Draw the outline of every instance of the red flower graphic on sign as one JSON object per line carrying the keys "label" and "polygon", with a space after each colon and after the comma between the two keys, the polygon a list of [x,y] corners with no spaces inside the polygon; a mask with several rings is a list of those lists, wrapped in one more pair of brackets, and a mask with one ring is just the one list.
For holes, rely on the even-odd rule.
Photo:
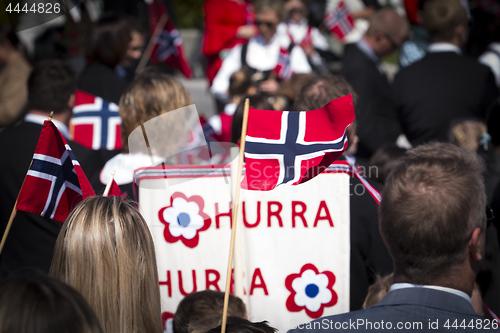
{"label": "red flower graphic on sign", "polygon": [[164,235],[165,240],[170,243],[174,243],[180,240],[188,247],[193,248],[197,246],[199,241],[199,232],[203,231],[208,229],[211,223],[211,219],[207,214],[203,212],[204,202],[202,198],[196,195],[188,198],[182,193],[176,191],[171,197],[171,205],[160,209],[158,215],[161,222],[165,224]]}
{"label": "red flower graphic on sign", "polygon": [[326,271],[319,273],[318,269],[312,264],[305,264],[302,268],[299,274],[290,274],[285,281],[285,286],[291,293],[286,302],[287,309],[292,312],[298,312],[304,309],[309,317],[314,318],[318,318],[322,316],[325,307],[330,307],[336,304],[338,300],[337,294],[332,288],[336,279],[334,274],[330,271]]}

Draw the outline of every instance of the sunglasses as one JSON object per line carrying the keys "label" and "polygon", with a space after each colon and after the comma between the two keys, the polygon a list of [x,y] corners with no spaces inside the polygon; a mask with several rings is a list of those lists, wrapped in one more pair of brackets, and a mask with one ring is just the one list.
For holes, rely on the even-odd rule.
{"label": "sunglasses", "polygon": [[496,219],[493,211],[490,206],[486,206],[486,215],[487,229],[491,224],[492,220]]}
{"label": "sunglasses", "polygon": [[262,25],[264,25],[268,28],[271,28],[275,26],[276,24],[275,22],[269,21],[265,21],[257,20],[255,21],[254,21],[256,26],[258,27]]}

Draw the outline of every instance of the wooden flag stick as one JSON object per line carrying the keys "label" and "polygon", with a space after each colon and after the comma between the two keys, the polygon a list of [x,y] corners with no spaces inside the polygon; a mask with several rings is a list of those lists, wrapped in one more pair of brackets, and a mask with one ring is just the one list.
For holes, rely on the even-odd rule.
{"label": "wooden flag stick", "polygon": [[17,212],[17,208],[16,210],[17,204],[17,198],[13,208],[7,225],[2,238],[0,245],[0,255],[2,251],[5,243],[6,241],[7,235],[8,235],[15,216]]}
{"label": "wooden flag stick", "polygon": [[48,121],[52,121],[52,118],[54,113],[55,112],[51,111],[49,116]]}
{"label": "wooden flag stick", "polygon": [[226,281],[226,285],[222,320],[221,333],[225,333],[226,329],[227,315],[232,272],[232,267],[237,223],[237,219],[239,206],[239,199],[241,184],[242,169],[243,165],[245,146],[248,119],[249,107],[249,99],[245,99],[244,114],[240,142],[240,151],[238,169],[237,176],[235,197],[233,206],[232,229],[228,265]]}
{"label": "wooden flag stick", "polygon": [[111,188],[115,173],[115,170],[113,170],[111,174],[111,176],[107,184],[103,194],[104,197],[107,197],[109,193],[110,189]]}
{"label": "wooden flag stick", "polygon": [[153,34],[141,59],[136,70],[136,74],[142,71],[145,67],[147,63],[151,56],[154,46],[159,35],[164,28],[168,20],[168,16],[167,13],[163,13],[165,14],[162,14]]}

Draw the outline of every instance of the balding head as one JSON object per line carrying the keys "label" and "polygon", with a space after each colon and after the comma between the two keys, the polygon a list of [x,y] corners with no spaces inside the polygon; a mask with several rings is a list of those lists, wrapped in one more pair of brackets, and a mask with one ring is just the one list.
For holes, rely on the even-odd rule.
{"label": "balding head", "polygon": [[386,56],[396,50],[407,38],[409,27],[407,20],[402,17],[395,11],[391,9],[383,9],[374,13],[370,20],[370,25],[365,35],[365,39],[372,47],[376,54],[380,57]]}

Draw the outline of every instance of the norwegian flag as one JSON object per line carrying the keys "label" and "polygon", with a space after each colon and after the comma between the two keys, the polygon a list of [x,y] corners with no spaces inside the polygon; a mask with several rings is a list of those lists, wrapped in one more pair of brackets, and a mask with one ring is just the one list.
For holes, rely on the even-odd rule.
{"label": "norwegian flag", "polygon": [[76,159],[70,147],[62,135],[51,121],[45,121],[34,153],[32,162],[27,174],[19,195],[16,209],[32,213],[59,221],[64,222],[71,211],[80,201],[95,194],[79,163]]}
{"label": "norwegian flag", "polygon": [[[163,29],[154,42],[155,44],[151,56],[151,63],[164,63],[173,68],[177,69],[187,78],[191,78],[192,74],[190,66],[185,57],[182,44],[182,40],[178,31],[174,26],[170,19],[168,19]],[[148,5],[148,12],[150,20],[150,30],[153,34],[160,20],[159,17],[164,14],[166,15],[166,7],[164,1],[154,0]]]}
{"label": "norwegian flag", "polygon": [[119,186],[113,178],[111,185],[108,195],[109,196],[114,196],[122,198],[122,193],[119,187]]}
{"label": "norwegian flag", "polygon": [[293,72],[291,68],[290,61],[290,54],[288,50],[288,49],[281,47],[279,53],[278,62],[274,70],[277,76],[280,80],[288,80],[292,76]]}
{"label": "norwegian flag", "polygon": [[102,149],[111,150],[119,150],[122,146],[120,124],[121,126],[121,118],[119,114],[119,107],[114,103],[104,100],[101,98],[79,90],[76,90],[75,105],[73,109],[73,115],[70,124],[73,142],[74,141],[89,149],[98,150]]}
{"label": "norwegian flag", "polygon": [[242,188],[267,191],[273,189],[280,184],[297,185],[311,179],[323,171],[340,156],[347,147],[346,129],[354,120],[354,109],[351,94],[343,97],[333,100],[320,109],[300,112],[259,110],[250,108],[249,112],[245,151],[246,170],[245,177],[242,183]]}
{"label": "norwegian flag", "polygon": [[324,22],[327,29],[335,36],[340,40],[342,40],[352,31],[354,27],[354,23],[353,18],[349,10],[346,6],[342,0],[338,5],[333,11],[327,13],[324,18]]}

